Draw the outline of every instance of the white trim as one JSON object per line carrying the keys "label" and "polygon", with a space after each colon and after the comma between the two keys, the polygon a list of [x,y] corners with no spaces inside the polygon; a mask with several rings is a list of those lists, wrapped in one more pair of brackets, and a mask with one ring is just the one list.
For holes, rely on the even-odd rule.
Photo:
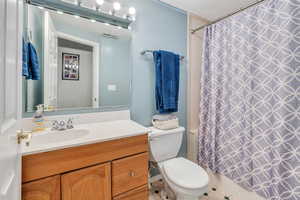
{"label": "white trim", "polygon": [[93,47],[93,101],[93,108],[98,108],[99,106],[99,82],[100,84],[99,77],[99,65],[100,65],[99,61],[100,51],[100,47],[99,43],[85,39],[61,32],[57,32],[57,35],[58,37],[73,41],[83,44],[85,44]]}
{"label": "white trim", "polygon": [[22,60],[23,54],[23,47],[22,43],[23,35],[23,26],[24,21],[23,17],[24,13],[24,5],[23,0],[18,0],[18,41],[17,54],[18,58],[17,63],[17,78],[18,76],[17,85],[17,94],[18,94],[17,98],[19,99],[17,102],[17,113],[16,120],[17,118],[16,124],[17,122],[17,127],[19,127],[21,122],[23,109],[23,88],[22,84],[23,58]]}
{"label": "white trim", "polygon": [[[49,104],[48,99],[49,95],[49,91],[47,86],[50,81],[48,80],[49,68],[49,41],[48,43],[49,37],[49,17],[50,19],[49,12],[47,11],[45,11],[43,15],[44,19],[43,20],[44,27],[43,28],[43,46],[44,54],[43,58],[44,72],[44,84],[43,88],[44,96],[44,104],[50,105]],[[29,6],[27,12],[29,13]]]}
{"label": "white trim", "polygon": [[[190,44],[191,40],[191,36],[192,36],[190,32],[191,22],[191,16],[190,12],[187,12],[187,58],[189,62],[187,64],[187,99],[186,97],[187,105],[187,110],[186,114],[187,120],[187,133],[189,133],[189,131],[191,128],[191,114],[190,114],[192,109],[191,102],[192,95],[191,92],[191,86],[192,82],[191,77],[191,65],[192,61],[190,61],[190,56],[191,46]],[[191,146],[190,142],[191,138],[189,134],[187,134],[187,158],[191,160]]]}
{"label": "white trim", "polygon": [[1,27],[0,34],[0,95],[0,150],[1,170],[0,193],[0,199],[14,199],[16,200],[21,199],[21,146],[17,144],[16,140],[12,138],[16,137],[16,130],[20,128],[19,126],[21,121],[22,105],[22,51],[23,17],[23,0],[10,1],[8,0],[0,0],[0,23]]}

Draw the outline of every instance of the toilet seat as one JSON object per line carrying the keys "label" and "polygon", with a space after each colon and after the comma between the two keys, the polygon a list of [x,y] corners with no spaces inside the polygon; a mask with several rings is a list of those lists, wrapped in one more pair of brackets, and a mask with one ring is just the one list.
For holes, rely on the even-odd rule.
{"label": "toilet seat", "polygon": [[165,161],[164,161],[162,166],[165,173],[168,179],[173,183],[178,186],[182,188],[191,189],[200,189],[208,186],[209,178],[205,170],[196,164],[184,158],[176,158]]}

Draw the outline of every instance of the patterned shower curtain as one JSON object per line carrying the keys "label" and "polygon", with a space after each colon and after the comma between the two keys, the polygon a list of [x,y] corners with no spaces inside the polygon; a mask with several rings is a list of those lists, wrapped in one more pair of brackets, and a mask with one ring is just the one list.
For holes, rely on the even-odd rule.
{"label": "patterned shower curtain", "polygon": [[206,28],[205,33],[201,87],[199,142],[199,164],[228,177],[245,188],[249,189],[270,200],[300,200],[300,0],[267,0],[261,4]]}

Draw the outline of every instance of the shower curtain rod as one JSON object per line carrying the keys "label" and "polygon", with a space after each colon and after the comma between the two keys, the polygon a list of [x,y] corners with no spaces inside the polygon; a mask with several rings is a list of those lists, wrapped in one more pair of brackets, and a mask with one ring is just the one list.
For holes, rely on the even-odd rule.
{"label": "shower curtain rod", "polygon": [[259,4],[265,1],[266,0],[260,0],[256,2],[251,4],[248,6],[244,8],[242,8],[238,10],[237,11],[225,16],[218,19],[217,20],[210,23],[204,25],[192,30],[191,33],[193,34],[207,26],[211,25],[223,20],[224,19],[225,19],[241,12],[248,9],[249,8]]}

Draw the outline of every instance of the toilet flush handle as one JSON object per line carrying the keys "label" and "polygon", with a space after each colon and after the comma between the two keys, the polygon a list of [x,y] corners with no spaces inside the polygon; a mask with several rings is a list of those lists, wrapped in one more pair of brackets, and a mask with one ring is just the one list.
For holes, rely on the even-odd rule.
{"label": "toilet flush handle", "polygon": [[151,136],[150,141],[156,141],[160,139],[157,137],[152,137]]}

